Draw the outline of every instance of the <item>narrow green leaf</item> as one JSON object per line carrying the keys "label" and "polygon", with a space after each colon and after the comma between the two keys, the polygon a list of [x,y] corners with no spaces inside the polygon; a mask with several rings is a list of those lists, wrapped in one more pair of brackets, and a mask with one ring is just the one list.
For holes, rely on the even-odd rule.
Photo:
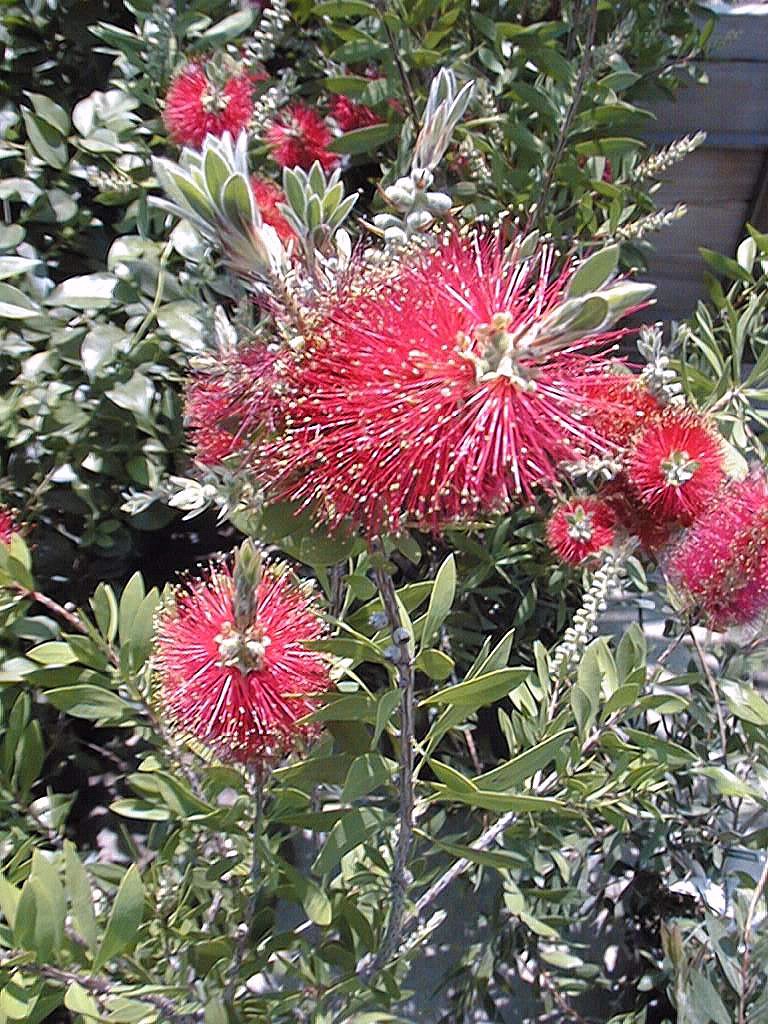
{"label": "narrow green leaf", "polygon": [[351,802],[374,791],[381,786],[389,783],[397,767],[395,762],[375,752],[371,752],[355,758],[350,767],[344,785],[341,799],[345,802]]}
{"label": "narrow green leaf", "polygon": [[64,847],[65,881],[74,926],[91,951],[95,950],[98,942],[98,935],[91,888],[86,869],[79,858],[75,844],[65,839]]}
{"label": "narrow green leaf", "polygon": [[442,690],[421,701],[419,706],[424,707],[439,704],[449,704],[462,707],[467,713],[480,707],[499,700],[524,682],[530,673],[530,669],[521,667],[499,669],[473,678]]}
{"label": "narrow green leaf", "polygon": [[143,918],[144,904],[144,889],[136,864],[129,867],[120,884],[101,944],[94,963],[94,970],[100,970],[105,964],[116,956],[127,951],[135,945]]}
{"label": "narrow green leaf", "polygon": [[456,588],[456,572],[454,555],[450,554],[442,564],[437,573],[428,606],[424,625],[421,636],[421,648],[431,647],[439,632],[441,626],[451,611],[455,596]]}
{"label": "narrow green leaf", "polygon": [[498,791],[511,789],[519,784],[549,763],[564,746],[573,734],[573,730],[565,729],[534,746],[494,769],[474,778],[473,782],[478,789]]}

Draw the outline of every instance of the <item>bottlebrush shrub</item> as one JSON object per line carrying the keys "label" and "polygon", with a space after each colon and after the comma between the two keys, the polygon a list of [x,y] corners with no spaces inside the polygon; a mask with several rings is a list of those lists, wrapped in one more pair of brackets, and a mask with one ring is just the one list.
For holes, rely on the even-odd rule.
{"label": "bottlebrush shrub", "polygon": [[[13,6],[6,32],[29,77],[13,69],[4,141],[2,261],[4,496],[50,540],[0,545],[0,852],[0,1011],[17,1020],[244,1022],[501,1019],[511,1005],[531,1004],[530,1016],[632,1022],[681,1016],[760,1020],[766,977],[759,937],[767,704],[751,680],[762,670],[761,470],[762,402],[745,407],[763,385],[764,236],[715,270],[728,281],[684,328],[675,363],[654,340],[630,375],[607,337],[647,294],[621,273],[640,257],[634,238],[648,229],[654,178],[696,142],[639,158],[639,90],[691,65],[700,37],[684,4],[532,5],[444,4],[425,18],[422,4],[385,13],[357,4],[263,8],[205,0],[190,7],[137,3],[92,27],[88,62],[51,58],[90,5]],[[728,596],[750,615],[748,640],[705,607],[710,594],[686,587],[710,576],[727,591],[735,574],[718,547],[724,532],[710,507],[658,508],[629,465],[643,436],[681,417],[723,436],[723,494],[753,493],[731,518],[740,578]],[[254,73],[266,66],[242,140],[207,135],[195,149],[171,146],[159,112],[180,67],[226,57]],[[610,546],[570,569],[546,549],[546,523],[566,494],[615,513]],[[312,113],[335,173],[296,164],[278,181],[267,133],[299,103]],[[164,538],[136,575],[125,571],[138,526],[215,505],[222,531],[209,541],[199,519],[184,523],[179,554]],[[240,548],[232,574],[220,560],[178,585],[177,562],[204,546]],[[335,95],[375,111],[382,123],[344,129]],[[260,580],[250,544],[237,543],[232,522],[269,550]],[[442,989],[423,976],[424,961],[444,966]],[[180,397],[187,386],[190,433],[183,441]],[[119,557],[86,560],[83,540]],[[219,443],[198,473],[193,453]],[[460,954],[449,954],[461,906]],[[263,197],[253,176],[284,192]]]}

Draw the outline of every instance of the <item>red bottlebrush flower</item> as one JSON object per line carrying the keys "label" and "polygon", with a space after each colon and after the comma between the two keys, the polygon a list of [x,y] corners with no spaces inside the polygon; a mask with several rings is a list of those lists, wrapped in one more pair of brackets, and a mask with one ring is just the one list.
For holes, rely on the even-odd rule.
{"label": "red bottlebrush flower", "polygon": [[332,138],[331,130],[317,112],[299,102],[295,102],[285,109],[267,131],[266,138],[272,149],[272,157],[282,167],[299,167],[307,171],[317,159],[325,171],[334,169],[340,162],[340,156],[326,149]]}
{"label": "red bottlebrush flower", "polygon": [[638,432],[661,415],[662,407],[657,399],[636,375],[624,373],[602,373],[586,380],[583,392],[586,414],[596,433],[620,448],[625,448]]}
{"label": "red bottlebrush flower", "polygon": [[712,629],[720,630],[752,623],[768,610],[768,483],[762,474],[754,473],[745,480],[727,482],[707,511],[698,517],[673,548],[665,565],[667,577],[685,598],[691,610],[702,615]]}
{"label": "red bottlebrush flower", "polygon": [[220,137],[228,131],[235,137],[248,127],[253,111],[253,76],[244,73],[233,76],[220,87],[210,80],[203,64],[191,63],[183,68],[173,81],[166,96],[163,120],[171,137],[176,143],[200,149],[207,134]]}
{"label": "red bottlebrush flower", "polygon": [[0,505],[0,544],[9,545],[14,536],[19,535],[21,532],[18,525],[15,513],[7,507]]}
{"label": "red bottlebrush flower", "polygon": [[330,115],[336,122],[342,132],[346,132],[383,123],[382,119],[368,106],[358,103],[343,95],[337,95],[332,98],[329,107]]}
{"label": "red bottlebrush flower", "polygon": [[562,561],[570,565],[577,566],[587,558],[612,545],[615,539],[616,514],[608,503],[595,496],[573,498],[556,508],[547,524],[547,541],[550,547]]}
{"label": "red bottlebrush flower", "polygon": [[251,188],[264,223],[274,228],[281,240],[285,243],[296,240],[296,233],[278,207],[278,203],[286,203],[286,198],[284,192],[279,186],[269,180],[256,176],[251,177]]}
{"label": "red bottlebrush flower", "polygon": [[279,355],[261,346],[222,355],[216,373],[202,373],[195,376],[187,389],[185,413],[196,458],[202,465],[215,466],[233,454],[244,451],[260,429],[273,433],[281,419],[281,404],[276,379]]}
{"label": "red bottlebrush flower", "polygon": [[325,631],[320,617],[297,583],[279,565],[266,568],[258,585],[250,623],[244,629],[236,624],[234,577],[227,567],[214,567],[206,578],[191,581],[159,616],[156,635],[156,659],[159,705],[174,731],[224,761],[255,764],[286,755],[315,733],[316,727],[299,721],[316,708],[313,698],[329,688],[329,669],[322,655],[307,648],[306,643],[320,639]]}
{"label": "red bottlebrush flower", "polygon": [[652,515],[663,521],[688,524],[709,504],[724,478],[724,452],[722,443],[716,432],[704,418],[691,410],[669,408],[658,420],[647,427],[636,439],[627,459],[626,474],[629,489]]}
{"label": "red bottlebrush flower", "polygon": [[577,410],[585,377],[604,368],[606,362],[588,350],[615,338],[620,331],[571,341],[535,340],[535,328],[562,303],[575,263],[552,282],[553,251],[543,247],[529,259],[520,258],[517,245],[507,250],[501,237],[464,237],[451,232],[431,251],[402,266],[397,277],[382,276],[357,282],[344,301],[330,311],[324,339],[313,338],[300,372],[288,384],[286,433],[263,453],[262,472],[282,496],[313,506],[336,526],[346,519],[370,533],[401,528],[407,521],[436,532],[445,524],[497,510],[520,498],[531,499],[534,489],[555,479],[557,463],[599,440]]}
{"label": "red bottlebrush flower", "polygon": [[623,472],[601,490],[601,494],[614,510],[618,521],[626,533],[636,538],[643,550],[655,556],[669,543],[675,524],[661,520],[652,514],[629,493],[625,476]]}

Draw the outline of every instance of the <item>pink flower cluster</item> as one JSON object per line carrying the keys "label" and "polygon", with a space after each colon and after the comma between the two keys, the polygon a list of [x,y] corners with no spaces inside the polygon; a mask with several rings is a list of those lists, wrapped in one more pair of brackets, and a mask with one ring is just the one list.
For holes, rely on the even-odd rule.
{"label": "pink flower cluster", "polygon": [[[221,137],[226,131],[235,136],[248,129],[254,114],[254,87],[268,77],[264,72],[235,71],[225,74],[208,62],[194,61],[183,66],[174,79],[165,98],[163,121],[172,139],[179,144],[200,149],[207,134]],[[267,129],[266,138],[273,160],[281,167],[298,167],[308,170],[316,160],[327,172],[340,164],[342,158],[328,148],[334,135],[376,125],[383,120],[369,107],[340,95],[330,99],[327,120],[315,109],[300,101],[294,101],[279,112]]]}
{"label": "pink flower cluster", "polygon": [[642,548],[658,557],[667,576],[688,614],[718,630],[755,623],[768,611],[768,480],[762,470],[753,470],[744,480],[728,476],[726,448],[713,422],[698,411],[679,405],[662,406],[634,375],[618,374],[595,379],[586,390],[592,423],[616,448],[623,470],[594,495],[573,498],[555,508],[546,530],[549,544],[562,560],[574,566],[614,545],[623,536],[635,536]]}

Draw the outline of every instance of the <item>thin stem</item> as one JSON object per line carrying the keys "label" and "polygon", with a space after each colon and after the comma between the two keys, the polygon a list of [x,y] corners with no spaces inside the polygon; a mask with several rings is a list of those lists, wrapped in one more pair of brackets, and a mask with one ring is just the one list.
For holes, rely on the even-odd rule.
{"label": "thin stem", "polygon": [[8,964],[13,964],[13,969],[39,977],[53,984],[68,986],[75,983],[101,1001],[113,997],[121,996],[142,1002],[153,1007],[160,1012],[162,1020],[168,1024],[197,1024],[204,1019],[204,1009],[189,1012],[179,1012],[172,1000],[165,996],[143,992],[135,994],[125,983],[118,983],[103,976],[93,976],[59,968],[52,965],[29,962],[17,964],[16,960],[23,960],[33,955],[29,952],[15,949],[0,950],[0,969],[4,969]]}
{"label": "thin stem", "polygon": [[239,925],[232,958],[227,974],[222,999],[225,1006],[232,1010],[239,976],[259,903],[259,879],[261,863],[261,836],[263,821],[265,777],[261,767],[253,768],[249,776],[249,790],[252,798],[253,814],[251,829],[251,847],[249,876],[251,892],[246,908],[243,921]]}
{"label": "thin stem", "polygon": [[[458,858],[426,891],[416,902],[414,912],[406,921],[405,932],[409,933],[422,920],[427,909],[453,882],[472,866],[472,861],[467,858]],[[484,850],[491,846],[500,835],[515,823],[517,819],[517,813],[512,811],[506,813],[487,829],[470,845],[470,849],[478,851]]]}
{"label": "thin stem", "polygon": [[717,718],[722,750],[722,758],[725,763],[727,757],[727,732],[716,680],[706,660],[706,656],[699,640],[696,636],[692,626],[688,630],[697,653],[699,660],[713,698]]}
{"label": "thin stem", "polygon": [[[24,599],[30,600],[41,605],[61,622],[67,625],[80,635],[90,636],[89,631],[81,618],[74,612],[68,609],[43,593],[26,587],[16,582],[11,585]],[[118,666],[118,658],[113,649],[109,648],[107,652],[110,661],[114,666]]]}
{"label": "thin stem", "polygon": [[[393,579],[382,563],[374,567],[373,574],[392,635],[394,651],[392,658],[395,665],[400,696],[400,795],[396,842],[391,880],[391,906],[385,934],[375,957],[363,959],[356,970],[359,976],[369,979],[383,969],[396,954],[402,940],[408,889],[411,881],[408,865],[413,839],[414,817],[414,783],[413,779],[415,736],[414,707],[414,676],[409,633],[402,625]],[[383,561],[383,548],[379,539],[371,541],[371,552],[379,563]]]}
{"label": "thin stem", "polygon": [[739,995],[738,1018],[738,1024],[746,1024],[747,1016],[746,1011],[751,989],[749,978],[751,963],[751,934],[759,902],[764,895],[768,881],[768,853],[766,855],[762,871],[751,898],[744,925],[743,940],[744,951],[743,951],[740,971],[741,979],[741,990]]}
{"label": "thin stem", "polygon": [[169,241],[164,248],[160,257],[155,295],[151,306],[132,338],[131,344],[135,347],[144,336],[158,313],[163,298],[167,263],[173,250],[173,243]]}
{"label": "thin stem", "polygon": [[541,198],[535,209],[529,217],[526,226],[527,232],[538,224],[558,166],[563,154],[574,118],[583,94],[591,64],[591,53],[594,43],[596,31],[598,10],[598,0],[590,0],[589,18],[582,59],[570,104],[561,125],[554,150],[548,165],[544,181],[539,192]]}
{"label": "thin stem", "polygon": [[378,7],[381,17],[381,21],[388,40],[389,46],[399,74],[410,113],[414,123],[414,129],[418,132],[419,120],[413,90],[402,60],[397,42],[391,29],[386,20],[386,5],[383,0],[379,0]]}

